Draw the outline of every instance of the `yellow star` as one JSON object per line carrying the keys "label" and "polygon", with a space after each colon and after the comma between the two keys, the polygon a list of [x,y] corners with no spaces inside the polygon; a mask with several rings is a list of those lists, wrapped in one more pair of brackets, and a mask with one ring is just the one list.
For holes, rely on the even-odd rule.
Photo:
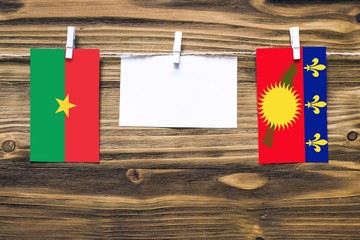
{"label": "yellow star", "polygon": [[64,111],[63,112],[67,115],[65,116],[69,117],[69,109],[75,107],[76,105],[69,102],[69,93],[64,100],[59,100],[61,99],[56,98],[57,103],[58,101],[59,107],[56,112],[56,113]]}

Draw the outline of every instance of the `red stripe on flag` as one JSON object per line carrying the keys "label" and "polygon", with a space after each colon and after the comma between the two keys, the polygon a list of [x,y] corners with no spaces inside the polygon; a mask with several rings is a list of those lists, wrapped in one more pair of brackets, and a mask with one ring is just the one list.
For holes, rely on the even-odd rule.
{"label": "red stripe on flag", "polygon": [[99,58],[99,49],[74,49],[73,55],[73,59],[66,59],[66,70],[65,96],[69,94],[69,102],[77,106],[69,109],[69,115],[66,119],[65,126],[65,162],[99,162],[99,67],[100,63]]}
{"label": "red stripe on flag", "polygon": [[[304,120],[303,97],[304,93],[303,86],[303,77],[302,60],[294,62],[291,48],[272,48],[270,49],[257,49],[256,56],[257,95],[258,108],[259,160],[259,164],[278,163],[286,163],[305,162],[304,124]],[[295,64],[297,71],[292,83],[292,87],[297,93],[300,100],[298,119],[291,125],[282,129],[275,128],[273,132],[272,144],[271,146],[264,144],[264,139],[269,127],[264,120],[264,116],[259,108],[261,107],[260,103],[260,99],[264,99],[264,91],[274,85],[282,82],[286,73],[294,63]],[[285,114],[286,111],[291,110],[281,106],[283,106],[286,98],[282,99],[277,102],[276,106],[270,105],[276,108],[276,114]]]}

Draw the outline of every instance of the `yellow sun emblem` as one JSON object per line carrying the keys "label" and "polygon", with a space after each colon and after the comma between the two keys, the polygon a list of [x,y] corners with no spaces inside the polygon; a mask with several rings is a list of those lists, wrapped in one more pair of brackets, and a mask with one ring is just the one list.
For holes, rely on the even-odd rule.
{"label": "yellow sun emblem", "polygon": [[280,82],[269,87],[263,92],[259,102],[259,108],[261,117],[266,124],[270,128],[277,130],[288,128],[294,124],[298,118],[298,116],[300,113],[301,105],[299,95],[293,87],[288,84]]}

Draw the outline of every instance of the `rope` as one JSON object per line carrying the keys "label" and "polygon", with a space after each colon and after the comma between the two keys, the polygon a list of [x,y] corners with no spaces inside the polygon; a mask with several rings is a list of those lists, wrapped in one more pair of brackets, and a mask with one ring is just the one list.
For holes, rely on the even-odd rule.
{"label": "rope", "polygon": [[[190,55],[197,56],[228,56],[249,55],[254,55],[257,53],[254,51],[240,51],[238,52],[182,52],[181,55],[184,56]],[[119,52],[103,52],[99,55],[103,57],[110,56],[124,57],[133,56],[161,56],[172,55],[173,53],[156,52],[146,53],[139,53]],[[360,56],[360,52],[327,52],[326,55],[331,56]],[[29,54],[0,54],[0,57],[9,58],[23,58],[28,57],[31,55]]]}

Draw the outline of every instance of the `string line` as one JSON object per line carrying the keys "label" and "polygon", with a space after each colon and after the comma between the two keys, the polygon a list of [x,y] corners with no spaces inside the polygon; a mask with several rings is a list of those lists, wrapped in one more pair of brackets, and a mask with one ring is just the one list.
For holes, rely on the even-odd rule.
{"label": "string line", "polygon": [[[181,55],[184,56],[190,55],[197,56],[227,56],[248,55],[254,55],[257,53],[254,51],[238,51],[236,52],[182,52]],[[121,57],[128,56],[126,57],[133,56],[165,56],[174,54],[171,52],[154,52],[142,53],[120,52],[103,52],[99,55],[103,57],[110,56],[114,56]],[[327,52],[326,55],[331,56],[360,56],[360,52]],[[29,54],[0,54],[0,57],[16,58],[17,57],[28,57],[31,55]]]}

